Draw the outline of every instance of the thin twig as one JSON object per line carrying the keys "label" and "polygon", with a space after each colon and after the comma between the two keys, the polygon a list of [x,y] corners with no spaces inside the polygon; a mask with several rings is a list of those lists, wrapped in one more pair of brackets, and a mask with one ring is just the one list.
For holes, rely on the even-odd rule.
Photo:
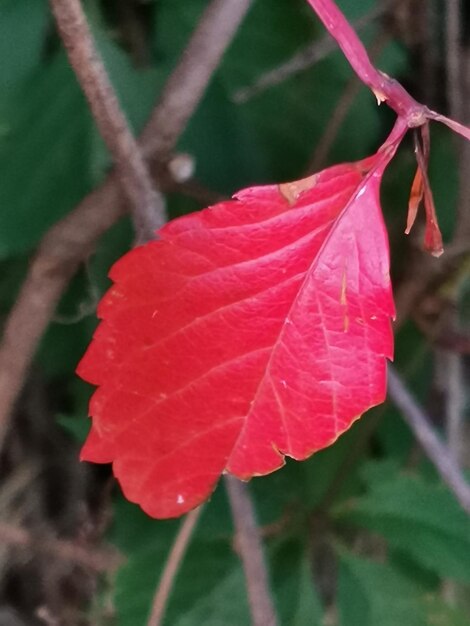
{"label": "thin twig", "polygon": [[264,561],[262,543],[259,529],[256,523],[253,505],[246,484],[231,476],[226,476],[226,485],[231,507],[236,533],[236,544],[240,554],[244,571],[253,626],[275,626],[278,622],[270,592],[266,566]]}
{"label": "thin twig", "polygon": [[155,594],[150,616],[146,626],[159,626],[162,622],[171,592],[175,578],[186,553],[191,537],[201,513],[203,507],[199,507],[188,513],[182,523],[172,546]]}
{"label": "thin twig", "polygon": [[306,171],[310,173],[316,172],[326,164],[329,153],[334,143],[344,121],[352,105],[359,94],[362,87],[361,83],[356,76],[352,76],[349,80],[334,109],[330,116],[310,161],[307,166]]}
{"label": "thin twig", "polygon": [[[337,44],[328,33],[307,46],[288,60],[276,67],[264,73],[260,76],[250,85],[241,88],[232,94],[232,100],[237,103],[245,103],[266,90],[279,84],[314,65],[328,56],[337,49]],[[355,29],[360,31],[385,14],[392,4],[392,0],[386,0],[376,6],[366,14],[352,23]]]}
{"label": "thin twig", "polygon": [[411,19],[409,23],[413,31],[418,27],[421,21],[419,49],[420,47],[420,83],[424,101],[430,104],[434,104],[437,100],[436,96],[439,89],[439,82],[436,78],[437,74],[437,69],[440,63],[440,53],[437,34],[439,27],[436,3],[423,0],[417,8],[421,12],[420,20],[413,19],[413,12],[417,10],[412,3],[408,3],[410,7]]}
{"label": "thin twig", "polygon": [[163,197],[154,187],[152,180],[137,143],[129,127],[100,56],[94,44],[93,38],[81,5],[80,0],[49,0],[54,14],[61,37],[68,53],[69,60],[86,97],[95,121],[116,165],[120,181],[130,203],[137,241],[141,243],[152,238],[155,232],[166,220],[166,215]]}
{"label": "thin twig", "polygon": [[428,417],[415,400],[404,384],[399,375],[393,367],[389,365],[388,374],[388,393],[391,400],[401,412],[403,417],[412,430],[415,436],[443,480],[452,492],[463,509],[470,515],[470,484],[468,484],[446,445],[441,442],[433,430]]}
{"label": "thin twig", "polygon": [[[459,169],[459,193],[457,207],[457,221],[453,241],[462,243],[470,241],[470,213],[469,209],[470,203],[470,143],[460,141],[458,145]],[[462,121],[467,124],[470,123],[470,112],[468,108],[468,103],[470,95],[470,47],[461,47],[460,63],[461,65],[460,82],[459,86],[460,92],[460,100],[462,108],[460,112]],[[454,99],[458,96],[448,94]]]}
{"label": "thin twig", "polygon": [[470,240],[463,241],[456,232],[453,242],[446,246],[445,254],[439,259],[423,252],[416,250],[408,263],[406,278],[395,288],[395,298],[397,313],[397,319],[394,325],[395,333],[399,330],[427,295],[431,292],[436,292],[451,280],[461,265],[467,262],[470,252]]}
{"label": "thin twig", "polygon": [[447,444],[451,455],[459,466],[462,464],[465,439],[464,436],[465,429],[464,418],[465,407],[466,403],[465,382],[462,358],[460,354],[453,352],[447,352],[445,362],[446,367],[444,373],[447,383],[445,408],[446,414],[446,424]]}
{"label": "thin twig", "polygon": [[461,73],[461,40],[460,31],[461,27],[460,0],[446,0],[445,5],[445,41],[446,53],[445,57],[447,77],[447,92],[451,116],[455,119],[462,119],[462,116],[465,112],[463,104],[461,85],[462,76]]}
{"label": "thin twig", "polygon": [[220,62],[225,51],[229,46],[243,19],[253,3],[253,0],[212,0],[205,11],[189,42],[180,62],[171,75],[162,93],[160,104],[154,111],[141,138],[144,156],[164,159],[173,150],[187,123],[200,101],[209,81]]}
{"label": "thin twig", "polygon": [[[334,109],[328,120],[327,124],[317,145],[313,155],[307,167],[307,173],[315,172],[325,165],[330,150],[349,111],[361,89],[362,85],[356,76],[352,76],[349,80]],[[370,48],[370,56],[373,63],[380,54],[389,40],[389,35],[386,33],[380,33],[373,42]]]}
{"label": "thin twig", "polygon": [[[0,448],[8,426],[12,409],[21,389],[40,340],[52,318],[57,304],[69,281],[80,265],[92,252],[98,240],[125,212],[126,206],[115,175],[111,173],[102,185],[86,197],[69,215],[52,227],[44,237],[14,306],[5,324],[0,350]],[[149,158],[158,153],[163,161],[168,158],[196,107],[239,24],[251,5],[251,0],[213,0],[204,13],[164,90],[140,141],[144,155]]]}
{"label": "thin twig", "polygon": [[122,565],[124,558],[114,550],[104,550],[93,547],[85,547],[72,541],[46,536],[42,533],[36,534],[22,527],[0,522],[0,543],[8,544],[34,553],[42,553],[60,559],[100,572],[115,570]]}

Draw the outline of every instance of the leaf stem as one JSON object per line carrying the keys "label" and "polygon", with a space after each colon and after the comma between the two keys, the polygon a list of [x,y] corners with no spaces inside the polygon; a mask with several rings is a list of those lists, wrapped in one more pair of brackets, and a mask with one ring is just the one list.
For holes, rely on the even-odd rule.
{"label": "leaf stem", "polygon": [[225,480],[228,496],[230,501],[236,533],[236,540],[244,571],[253,626],[276,626],[278,622],[269,588],[268,576],[263,554],[262,542],[260,532],[256,522],[253,505],[246,485],[235,477],[227,475]]}
{"label": "leaf stem", "polygon": [[379,102],[385,101],[399,116],[405,118],[409,127],[413,127],[423,125],[430,111],[423,105],[419,103],[396,81],[377,69],[372,64],[365,48],[354,30],[333,0],[307,0],[314,10],[330,34],[336,41],[360,80],[372,90]]}
{"label": "leaf stem", "polygon": [[[314,65],[327,57],[336,50],[336,44],[326,32],[323,37],[316,39],[291,57],[277,66],[259,75],[252,83],[238,89],[231,95],[232,101],[242,104],[261,94],[266,90],[279,84]],[[377,20],[389,11],[395,0],[384,0],[353,23],[356,29],[360,30]]]}
{"label": "leaf stem", "polygon": [[162,623],[175,578],[186,553],[189,543],[202,511],[204,507],[198,507],[188,513],[182,522],[171,549],[154,596],[151,613],[146,626],[158,626]]}
{"label": "leaf stem", "polygon": [[470,140],[470,129],[456,121],[440,114],[417,102],[402,86],[399,82],[379,70],[372,64],[365,48],[354,30],[333,0],[307,0],[314,10],[330,34],[334,38],[360,80],[372,90],[379,103],[384,102],[406,121],[407,127],[412,128],[422,126],[429,119],[443,123],[457,133]]}

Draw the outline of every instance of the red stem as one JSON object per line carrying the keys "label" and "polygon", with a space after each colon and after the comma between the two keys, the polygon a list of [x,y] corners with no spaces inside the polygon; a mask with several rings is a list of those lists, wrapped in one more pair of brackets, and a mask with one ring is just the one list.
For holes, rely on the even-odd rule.
{"label": "red stem", "polygon": [[357,75],[375,94],[379,102],[384,101],[401,117],[406,120],[408,127],[421,126],[429,116],[430,112],[425,106],[419,103],[396,81],[374,67],[370,60],[366,50],[357,35],[333,0],[307,0],[331,35],[335,39]]}

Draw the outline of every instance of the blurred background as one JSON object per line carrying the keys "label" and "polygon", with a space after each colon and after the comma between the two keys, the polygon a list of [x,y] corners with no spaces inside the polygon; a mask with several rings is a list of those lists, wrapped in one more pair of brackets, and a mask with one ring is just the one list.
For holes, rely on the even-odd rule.
{"label": "blurred background", "polygon": [[[80,465],[77,454],[89,428],[87,405],[92,389],[74,375],[75,368],[93,333],[97,302],[108,286],[107,270],[134,242],[130,220],[124,217],[108,230],[72,277],[30,367],[0,451],[0,625],[145,625],[165,559],[180,522],[152,520],[123,498],[108,466]],[[265,544],[272,591],[282,625],[383,626],[470,625],[470,521],[441,481],[396,408],[388,403],[366,414],[333,446],[302,463],[288,462],[284,469],[249,484]],[[357,82],[341,53],[325,39],[324,30],[304,0],[255,0],[176,149],[196,171],[183,192],[165,194],[171,217],[191,212],[248,185],[292,180],[333,163],[359,159],[375,152],[390,130],[394,115]],[[112,165],[65,55],[46,0],[0,0],[0,325],[4,326],[42,237],[102,181]],[[423,225],[420,219],[411,236],[404,236],[408,198],[415,170],[412,137],[404,141],[383,182],[382,201],[390,237],[393,280],[398,309],[395,365],[464,470],[468,469],[468,436],[470,357],[470,148],[444,128],[433,124],[429,175],[448,252],[438,260],[421,252]],[[337,2],[356,26],[378,68],[398,78],[418,100],[469,125],[470,119],[470,12],[466,2],[435,0],[342,0]],[[133,130],[141,131],[208,0],[86,0],[83,4],[104,62]],[[224,486],[220,485],[204,512],[174,585],[164,623],[177,626],[249,624],[250,620],[242,569],[234,547],[232,522]],[[159,165],[171,176],[167,161]]]}

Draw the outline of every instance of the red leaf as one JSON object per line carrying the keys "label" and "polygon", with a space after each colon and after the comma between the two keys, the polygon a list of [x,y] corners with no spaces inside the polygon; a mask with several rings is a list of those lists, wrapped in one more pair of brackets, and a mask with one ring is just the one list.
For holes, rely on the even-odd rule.
{"label": "red leaf", "polygon": [[424,195],[424,179],[420,167],[418,166],[414,177],[410,194],[408,209],[407,223],[405,231],[405,234],[409,235],[415,222],[420,204]]}
{"label": "red leaf", "polygon": [[284,464],[284,454],[300,460],[334,442],[365,410],[383,401],[385,392],[386,357],[392,357],[393,345],[390,318],[395,314],[389,278],[388,244],[378,199],[381,175],[393,152],[386,148],[373,157],[359,162],[332,167],[303,181],[277,186],[255,187],[239,192],[234,199],[169,223],[160,231],[161,239],[133,250],[114,265],[111,274],[114,284],[100,304],[99,316],[103,319],[78,369],[81,376],[99,387],[91,400],[92,428],[81,458],[97,462],[111,462],[126,496],[154,517],[176,517],[206,500],[224,470],[244,479],[271,472]]}
{"label": "red leaf", "polygon": [[414,224],[421,201],[424,196],[424,203],[426,218],[426,223],[424,241],[424,248],[434,256],[439,257],[443,252],[443,241],[439,226],[430,183],[427,172],[430,149],[430,142],[429,125],[428,123],[420,127],[421,143],[416,130],[414,135],[415,145],[415,152],[418,164],[417,170],[412,185],[409,201],[407,221],[405,233],[409,234]]}

